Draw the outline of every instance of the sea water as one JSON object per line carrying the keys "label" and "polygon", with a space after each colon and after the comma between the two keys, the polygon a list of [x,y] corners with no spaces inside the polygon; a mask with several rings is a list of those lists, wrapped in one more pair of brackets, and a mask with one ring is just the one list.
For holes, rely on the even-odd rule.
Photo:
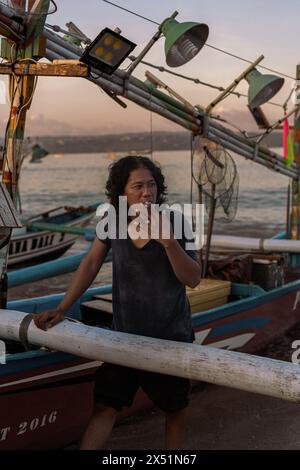
{"label": "sea water", "polygon": [[[112,162],[112,154],[96,154],[57,154],[47,156],[41,163],[35,164],[26,161],[23,168],[20,185],[24,216],[33,215],[52,208],[65,205],[72,206],[86,205],[92,202],[105,201],[105,184],[108,173],[108,167]],[[216,220],[215,227],[217,231],[235,234],[240,233],[251,236],[256,232],[265,231],[271,233],[285,229],[287,190],[289,179],[256,163],[234,155],[240,180],[239,189],[238,210],[234,221],[229,224]],[[190,203],[191,164],[189,151],[163,151],[153,153],[153,159],[161,164],[168,187],[168,202],[171,204],[176,202]],[[193,199],[197,203],[197,190],[194,184]]]}
{"label": "sea water", "polygon": [[[105,185],[108,174],[108,167],[112,162],[113,154],[80,154],[48,155],[40,164],[32,164],[25,160],[20,183],[24,218],[59,206],[80,206],[99,201],[105,201]],[[238,208],[235,220],[230,223],[216,221],[214,226],[216,233],[224,233],[232,235],[237,235],[266,237],[271,236],[285,228],[286,211],[286,198],[288,178],[273,172],[257,164],[234,155],[239,175],[240,185]],[[188,151],[154,152],[153,158],[161,164],[168,188],[169,203],[181,202],[190,203],[190,190],[191,172],[190,155]],[[43,294],[52,294],[66,290],[70,282],[72,274],[67,274],[27,285],[10,289],[9,294],[10,299],[17,298],[32,297]],[[96,285],[111,283],[111,267],[109,262],[103,266],[95,281]],[[80,237],[70,250],[64,256],[72,255],[86,249],[86,242]],[[194,201],[197,201],[197,191],[194,186]],[[92,224],[96,225],[96,218]]]}

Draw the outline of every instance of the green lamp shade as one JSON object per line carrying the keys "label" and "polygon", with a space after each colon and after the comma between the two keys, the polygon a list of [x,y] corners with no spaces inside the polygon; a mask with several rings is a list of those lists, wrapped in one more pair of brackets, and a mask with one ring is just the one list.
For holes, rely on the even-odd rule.
{"label": "green lamp shade", "polygon": [[245,77],[249,84],[248,97],[248,103],[251,108],[256,108],[262,105],[271,99],[282,87],[284,83],[284,79],[273,75],[264,75],[255,69],[254,69]]}
{"label": "green lamp shade", "polygon": [[203,47],[208,37],[209,31],[208,25],[191,22],[180,23],[169,17],[162,25],[161,30],[166,39],[165,44],[165,52],[167,65],[171,67],[175,67],[183,65],[191,60]]}

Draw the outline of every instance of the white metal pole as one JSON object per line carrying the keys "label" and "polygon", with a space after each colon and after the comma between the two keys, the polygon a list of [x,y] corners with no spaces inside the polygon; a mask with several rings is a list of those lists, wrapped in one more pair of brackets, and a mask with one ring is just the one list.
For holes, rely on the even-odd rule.
{"label": "white metal pole", "polygon": [[[300,369],[299,365],[252,355],[193,344],[170,341],[111,331],[99,328],[78,324],[65,320],[47,331],[39,330],[32,321],[28,327],[27,338],[29,343],[73,354],[93,360],[98,360],[144,370],[193,379],[270,396],[294,402],[300,402]],[[20,334],[20,325],[27,313],[9,310],[0,310],[0,338],[5,339],[19,340]]]}

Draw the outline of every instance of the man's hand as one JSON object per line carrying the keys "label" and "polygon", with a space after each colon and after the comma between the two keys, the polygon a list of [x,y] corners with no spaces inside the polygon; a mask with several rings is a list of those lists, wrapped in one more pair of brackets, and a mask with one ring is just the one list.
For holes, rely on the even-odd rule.
{"label": "man's hand", "polygon": [[46,331],[48,327],[52,327],[59,322],[64,320],[65,313],[62,309],[58,308],[54,310],[49,310],[36,315],[34,315],[34,322],[37,327],[45,331]]}
{"label": "man's hand", "polygon": [[151,208],[149,207],[147,211],[143,210],[140,214],[139,219],[141,223],[141,238],[153,239],[160,243],[166,249],[174,239],[173,229],[169,219],[164,211],[160,212],[152,205]]}
{"label": "man's hand", "polygon": [[168,217],[166,216],[165,211],[159,212],[152,206],[151,215],[151,237],[161,244],[166,249],[174,239],[174,236],[172,226]]}
{"label": "man's hand", "polygon": [[[148,243],[152,239],[160,243],[164,248],[168,248],[174,240],[173,230],[169,218],[166,214],[165,211],[159,212],[154,205],[136,204],[135,211],[137,214],[128,226],[128,233],[131,239],[139,242],[140,247]],[[145,241],[141,246],[141,240]]]}

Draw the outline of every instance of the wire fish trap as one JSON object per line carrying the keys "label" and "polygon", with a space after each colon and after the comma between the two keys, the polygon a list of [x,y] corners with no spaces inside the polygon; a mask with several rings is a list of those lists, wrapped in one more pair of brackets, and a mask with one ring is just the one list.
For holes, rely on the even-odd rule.
{"label": "wire fish trap", "polygon": [[203,195],[203,200],[208,215],[214,202],[214,216],[220,220],[227,222],[231,222],[236,216],[238,204],[239,184],[239,177],[236,165],[232,157],[221,145],[214,148],[208,145],[204,145],[201,152],[198,152],[193,164],[193,177],[197,184],[200,188]]}
{"label": "wire fish trap", "polygon": [[199,194],[208,214],[208,223],[205,256],[203,271],[203,278],[207,275],[208,264],[210,247],[214,221],[216,217],[224,221],[229,222],[233,220],[237,212],[239,184],[239,178],[236,165],[233,159],[226,149],[220,145],[213,147],[209,145],[203,145],[202,149],[193,160],[193,164],[192,168],[193,174],[193,178],[197,183],[199,190]]}

